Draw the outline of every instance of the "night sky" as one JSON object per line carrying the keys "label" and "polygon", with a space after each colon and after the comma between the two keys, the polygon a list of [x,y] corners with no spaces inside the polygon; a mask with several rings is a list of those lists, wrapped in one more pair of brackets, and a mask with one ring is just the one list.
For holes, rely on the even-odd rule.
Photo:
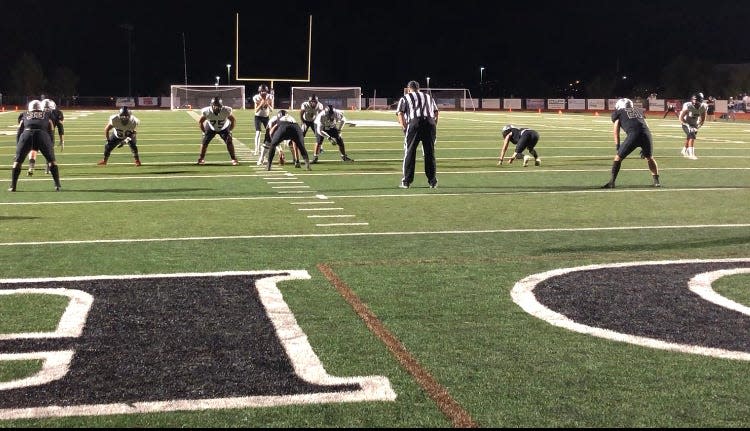
{"label": "night sky", "polygon": [[[307,15],[313,14],[312,81],[308,85],[361,86],[366,96],[397,96],[407,82],[413,78],[424,84],[429,75],[432,87],[465,87],[477,92],[481,73],[487,95],[500,97],[512,94],[530,96],[540,84],[555,85],[602,76],[624,74],[646,82],[656,82],[665,64],[679,54],[719,63],[750,63],[750,46],[746,21],[750,14],[750,1],[624,1],[498,2],[465,0],[439,1],[286,1],[280,2],[230,1],[195,4],[169,0],[133,1],[0,1],[0,92],[9,93],[9,70],[24,51],[35,55],[48,78],[57,66],[67,66],[79,76],[79,96],[126,96],[130,85],[134,95],[157,96],[169,93],[169,84],[184,84],[186,65],[188,84],[214,85],[216,75],[226,85],[226,64],[230,62],[233,83],[235,74],[235,13],[240,13],[240,71],[243,76],[306,76]],[[128,79],[128,31],[121,25],[132,24],[132,70]],[[247,82],[249,95],[255,91],[259,82]],[[277,90],[281,92],[290,85],[276,81]]]}

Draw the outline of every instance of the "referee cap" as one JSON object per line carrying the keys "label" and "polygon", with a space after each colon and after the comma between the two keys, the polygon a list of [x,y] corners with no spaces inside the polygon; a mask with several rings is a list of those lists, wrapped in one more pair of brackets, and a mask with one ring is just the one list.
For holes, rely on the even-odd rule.
{"label": "referee cap", "polygon": [[407,84],[407,87],[412,89],[415,90],[419,90],[420,86],[418,82],[413,80]]}

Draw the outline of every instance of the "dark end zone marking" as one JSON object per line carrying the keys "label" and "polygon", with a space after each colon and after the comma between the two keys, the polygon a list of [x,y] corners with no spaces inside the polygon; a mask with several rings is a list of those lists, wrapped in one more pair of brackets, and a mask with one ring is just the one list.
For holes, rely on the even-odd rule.
{"label": "dark end zone marking", "polygon": [[324,275],[351,306],[368,327],[386,346],[396,358],[401,365],[414,377],[417,382],[437,404],[439,408],[452,423],[454,427],[469,428],[478,428],[477,424],[458,402],[453,399],[447,390],[426,370],[421,366],[417,360],[394,335],[387,329],[373,312],[359,298],[347,284],[341,280],[327,264],[318,264],[317,268]]}

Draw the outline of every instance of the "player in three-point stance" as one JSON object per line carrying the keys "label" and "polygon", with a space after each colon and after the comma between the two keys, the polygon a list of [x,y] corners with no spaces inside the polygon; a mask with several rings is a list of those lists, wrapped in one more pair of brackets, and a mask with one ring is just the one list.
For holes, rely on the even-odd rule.
{"label": "player in three-point stance", "polygon": [[124,105],[117,114],[111,116],[108,123],[105,127],[104,132],[106,141],[104,151],[104,158],[97,164],[102,166],[107,165],[111,152],[116,148],[122,147],[123,145],[128,144],[133,155],[136,166],[141,166],[137,145],[137,128],[141,121],[136,116],[131,114],[130,110]]}

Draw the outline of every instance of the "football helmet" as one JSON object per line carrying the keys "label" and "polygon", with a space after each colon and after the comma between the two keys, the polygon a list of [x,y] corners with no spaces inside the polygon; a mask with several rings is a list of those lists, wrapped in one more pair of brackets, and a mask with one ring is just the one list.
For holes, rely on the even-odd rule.
{"label": "football helmet", "polygon": [[28,107],[28,111],[42,111],[44,108],[43,103],[39,100],[33,100],[29,103]]}
{"label": "football helmet", "polygon": [[633,106],[633,101],[627,98],[621,98],[616,102],[615,107],[616,110],[623,109],[632,108]]}
{"label": "football helmet", "polygon": [[333,105],[327,105],[326,109],[325,110],[325,115],[328,117],[333,117],[334,115],[334,109]]}
{"label": "football helmet", "polygon": [[131,114],[129,110],[126,106],[122,106],[120,110],[118,115],[123,123],[126,124],[130,121]]}
{"label": "football helmet", "polygon": [[314,105],[317,104],[318,100],[317,96],[315,95],[313,95],[309,97],[308,102]]}
{"label": "football helmet", "polygon": [[218,114],[221,110],[223,106],[223,104],[222,100],[218,97],[214,97],[211,101],[211,108],[214,113],[214,114]]}
{"label": "football helmet", "polygon": [[691,97],[691,101],[696,107],[703,103],[704,99],[704,97],[703,93],[699,92],[694,94]]}
{"label": "football helmet", "polygon": [[269,90],[268,86],[264,84],[261,84],[258,88],[258,92],[261,93],[268,92]]}
{"label": "football helmet", "polygon": [[513,131],[511,130],[517,128],[517,127],[511,124],[507,124],[509,125],[505,125],[502,129],[502,135],[504,139],[508,134],[509,134]]}
{"label": "football helmet", "polygon": [[285,116],[287,115],[287,111],[283,109],[281,109],[277,114],[278,118],[280,119]]}

